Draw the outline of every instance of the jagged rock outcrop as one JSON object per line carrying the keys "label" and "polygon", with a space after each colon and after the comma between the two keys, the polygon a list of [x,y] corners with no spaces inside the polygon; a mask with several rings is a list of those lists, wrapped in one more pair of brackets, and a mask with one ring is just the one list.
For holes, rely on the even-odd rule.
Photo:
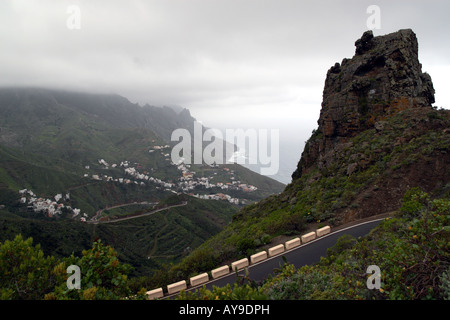
{"label": "jagged rock outcrop", "polygon": [[323,102],[317,129],[306,145],[296,171],[292,174],[293,180],[301,177],[312,165],[317,164],[322,169],[332,162],[333,156],[350,138],[367,129],[374,127],[381,131],[386,116],[408,108],[430,108],[434,101],[434,90],[431,78],[427,73],[423,73],[418,57],[418,42],[415,34],[410,28],[382,36],[374,37],[372,31],[365,32],[360,39],[355,42],[356,49],[353,59],[343,59],[341,63],[337,63],[328,70],[323,93]]}

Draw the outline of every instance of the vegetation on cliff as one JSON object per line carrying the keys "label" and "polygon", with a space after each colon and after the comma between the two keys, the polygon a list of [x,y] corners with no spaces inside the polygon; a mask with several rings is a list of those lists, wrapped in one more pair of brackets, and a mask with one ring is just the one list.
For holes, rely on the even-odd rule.
{"label": "vegetation on cliff", "polygon": [[[382,130],[369,129],[349,140],[345,148],[335,155],[334,161],[326,168],[315,167],[287,186],[283,193],[265,199],[242,209],[233,216],[232,223],[221,232],[208,240],[193,252],[193,256],[189,257],[190,264],[196,266],[204,265],[199,262],[195,264],[191,262],[196,256],[216,262],[216,266],[226,261],[249,256],[278,237],[299,235],[307,231],[327,224],[332,226],[382,213],[394,211],[400,207],[403,195],[409,188],[420,186],[434,197],[442,196],[450,189],[448,169],[446,163],[450,162],[450,133],[447,129],[450,125],[450,119],[448,110],[435,110],[431,108],[426,112],[420,109],[410,109],[399,112],[386,120]],[[198,268],[191,269],[192,274],[211,270]]]}
{"label": "vegetation on cliff", "polygon": [[[193,292],[184,293],[177,298],[182,299],[209,299],[213,300],[254,299],[289,300],[304,299],[325,300],[364,300],[380,300],[449,299],[450,289],[450,199],[448,193],[445,198],[431,199],[430,195],[417,188],[413,188],[405,194],[401,208],[394,216],[385,220],[367,236],[357,239],[350,236],[342,236],[335,246],[328,249],[327,256],[322,258],[318,264],[305,266],[298,269],[287,263],[279,270],[278,274],[261,284],[249,282],[210,290],[204,288]],[[381,278],[380,288],[369,289],[367,283],[371,274],[366,269],[373,264],[379,267]]]}

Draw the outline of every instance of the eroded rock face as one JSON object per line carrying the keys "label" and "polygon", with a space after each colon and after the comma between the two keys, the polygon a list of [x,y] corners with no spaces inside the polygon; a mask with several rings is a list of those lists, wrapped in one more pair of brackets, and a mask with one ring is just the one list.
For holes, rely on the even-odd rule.
{"label": "eroded rock face", "polygon": [[315,163],[321,168],[329,163],[340,144],[345,143],[348,139],[369,128],[376,127],[378,131],[383,129],[383,121],[389,115],[408,108],[430,108],[434,100],[434,90],[431,78],[428,74],[422,72],[422,67],[418,58],[418,42],[415,34],[410,28],[382,36],[374,37],[372,31],[365,32],[360,39],[355,42],[356,49],[353,59],[343,59],[341,63],[337,63],[328,70],[323,93],[322,107],[318,123],[319,127],[306,145],[297,169],[292,176],[296,180]]}

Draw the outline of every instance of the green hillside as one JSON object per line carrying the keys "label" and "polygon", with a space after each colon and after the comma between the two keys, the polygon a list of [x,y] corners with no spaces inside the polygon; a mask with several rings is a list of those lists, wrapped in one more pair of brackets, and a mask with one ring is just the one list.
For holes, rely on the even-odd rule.
{"label": "green hillside", "polygon": [[[281,266],[277,273],[261,284],[249,282],[211,290],[201,289],[178,296],[179,300],[207,300],[211,299],[230,300],[238,299],[245,300],[253,299],[276,300],[448,300],[450,296],[450,257],[449,250],[450,230],[449,219],[450,205],[449,194],[444,198],[431,199],[429,195],[416,187],[406,192],[400,210],[379,225],[366,236],[358,239],[348,235],[341,237],[334,247],[329,248],[326,255],[319,263],[298,268],[288,264]],[[369,265],[379,267],[380,276],[378,287],[373,279],[369,278],[373,273],[368,269]]]}
{"label": "green hillside", "polygon": [[[374,212],[383,213],[394,211],[400,207],[403,195],[409,188],[419,186],[427,190],[435,197],[448,195],[450,188],[448,172],[450,137],[446,128],[450,128],[450,113],[446,110],[434,110],[430,108],[425,114],[422,110],[405,110],[386,120],[385,130],[376,133],[376,129],[368,129],[349,141],[353,148],[344,149],[336,157],[330,168],[321,170],[317,167],[290,183],[281,194],[272,196],[243,208],[233,216],[233,222],[222,231],[201,245],[192,255],[215,261],[217,266],[225,262],[249,256],[279,237],[299,235],[324,225],[337,226],[348,221],[349,216],[355,220],[369,216]],[[348,165],[352,162],[357,154],[362,164],[350,176],[347,172]],[[405,137],[406,143],[396,145],[392,142],[399,137]],[[197,269],[197,273],[208,271]],[[314,133],[311,139],[318,135]]]}
{"label": "green hillside", "polygon": [[[56,171],[78,175],[82,177],[87,174],[90,179],[94,174],[100,176],[108,175],[115,178],[125,178],[123,171],[127,166],[120,167],[121,162],[134,167],[142,173],[146,171],[154,177],[167,182],[176,182],[182,175],[170,161],[170,148],[154,149],[170,145],[170,133],[177,128],[192,130],[195,119],[190,116],[189,111],[185,110],[178,114],[169,108],[160,108],[133,104],[123,97],[115,95],[99,95],[29,88],[19,89],[0,89],[0,145],[2,157],[13,157],[22,162]],[[281,191],[284,185],[270,178],[261,176],[240,166],[233,166],[241,174],[235,177],[243,183],[256,185],[260,190],[254,194],[260,199],[269,194]],[[5,177],[4,182],[9,181],[11,188],[18,190],[26,187],[20,180],[20,170],[15,170],[13,166],[7,166],[11,159],[5,158],[5,166],[1,167]],[[32,178],[36,194],[49,191],[39,184],[40,177]],[[66,183],[66,188],[79,186],[70,179]],[[192,172],[200,172],[204,171],[201,167],[197,169],[193,167]],[[108,165],[101,164],[99,160],[104,160]],[[26,176],[23,181],[29,182]],[[200,173],[199,177],[206,176]]]}
{"label": "green hillside", "polygon": [[[118,95],[101,95],[32,88],[1,88],[0,93],[0,215],[1,241],[12,240],[19,232],[25,237],[33,237],[48,255],[66,256],[73,252],[80,254],[84,249],[89,248],[95,238],[100,238],[118,251],[121,258],[135,267],[134,275],[148,275],[168,264],[177,262],[210,237],[224,228],[231,220],[238,207],[282,190],[283,184],[232,164],[233,174],[227,172],[223,168],[198,165],[183,169],[191,173],[191,188],[183,190],[179,183],[184,174],[170,159],[170,133],[179,127],[191,130],[195,119],[191,117],[188,110],[178,113],[166,107],[139,106]],[[162,211],[154,215],[112,224],[93,225],[88,223],[100,210],[119,205],[146,202],[164,204],[175,194],[213,197],[218,193],[225,200],[204,200],[190,196],[186,206]],[[200,183],[200,178],[215,183],[230,184],[229,188],[210,187]],[[128,216],[140,210],[125,205],[119,214]],[[257,186],[253,192],[244,191],[238,183]],[[103,217],[108,218],[116,213],[105,210]],[[225,198],[225,194],[240,204],[232,204]]]}
{"label": "green hillside", "polygon": [[95,239],[100,239],[117,250],[119,259],[134,267],[132,276],[150,275],[167,265],[178,261],[229,223],[232,215],[237,211],[235,206],[212,200],[204,200],[188,197],[186,206],[162,211],[150,216],[108,224],[92,224],[82,223],[68,219],[45,219],[13,214],[0,209],[0,242],[13,239],[17,234],[21,234],[25,238],[32,237],[35,243],[39,243],[45,254],[60,257],[66,257],[73,253],[80,255],[82,251],[91,246]]}

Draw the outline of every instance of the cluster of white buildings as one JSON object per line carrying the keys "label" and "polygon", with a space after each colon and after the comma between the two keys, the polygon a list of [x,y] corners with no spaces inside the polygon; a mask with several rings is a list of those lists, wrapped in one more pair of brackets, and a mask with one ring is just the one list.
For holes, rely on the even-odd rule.
{"label": "cluster of white buildings", "polygon": [[[222,182],[212,183],[211,180],[214,177],[208,177],[194,178],[195,172],[190,171],[190,165],[184,163],[182,159],[177,163],[173,163],[164,149],[170,148],[170,145],[157,145],[152,147],[149,151],[151,153],[158,150],[165,158],[181,172],[181,176],[176,183],[168,182],[150,176],[146,173],[141,173],[128,161],[123,161],[119,164],[110,164],[103,159],[99,159],[98,163],[105,169],[120,167],[124,169],[124,177],[116,178],[106,175],[92,174],[91,178],[95,180],[100,180],[117,182],[127,184],[133,183],[144,186],[148,183],[156,184],[158,188],[162,188],[167,191],[175,193],[184,193],[192,195],[193,190],[197,188],[214,189],[219,189],[225,191],[235,190],[247,192],[257,191],[257,187],[245,184],[235,180],[233,171],[226,167],[222,169],[230,175],[230,182]],[[239,199],[220,193],[215,194],[203,195],[193,195],[199,198],[206,199],[225,200],[235,204],[239,204]],[[83,177],[90,177],[87,173]],[[84,168],[91,169],[88,165]]]}
{"label": "cluster of white buildings", "polygon": [[[124,171],[125,171],[125,174],[129,175],[138,180],[144,180],[139,183],[142,185],[146,185],[144,181],[147,181],[158,185],[166,189],[170,189],[175,186],[175,184],[163,181],[163,180],[156,178],[150,176],[146,174],[143,174],[137,171],[136,168],[127,166]],[[133,180],[125,179],[125,183],[129,183],[132,182],[137,183],[139,182]],[[119,177],[119,183],[121,179]]]}
{"label": "cluster of white buildings", "polygon": [[153,149],[150,149],[149,152],[156,150],[161,150],[170,148],[170,147],[169,145],[166,145],[162,146],[153,146]]}
{"label": "cluster of white buildings", "polygon": [[196,194],[192,194],[192,193],[188,195],[201,199],[214,200],[225,200],[237,205],[239,204],[239,200],[238,198],[234,198],[229,195],[221,193],[204,195]]}
{"label": "cluster of white buildings", "polygon": [[80,216],[80,221],[85,222],[87,217],[88,217],[86,213],[80,214],[81,209],[73,208],[68,206],[61,202],[61,200],[66,201],[70,200],[70,194],[68,193],[64,196],[60,194],[55,195],[54,199],[46,199],[41,197],[37,197],[33,191],[26,189],[19,190],[20,196],[21,194],[20,203],[28,205],[27,209],[37,213],[42,213],[47,214],[48,217],[53,217],[59,215],[63,213],[63,209],[71,213],[73,218]]}
{"label": "cluster of white buildings", "polygon": [[[158,188],[163,188],[174,193],[185,193],[201,199],[223,200],[235,204],[239,204],[240,200],[223,193],[208,194],[204,195],[191,193],[197,188],[228,190],[240,190],[246,192],[251,192],[257,190],[255,186],[244,184],[234,180],[234,172],[227,168],[222,169],[230,174],[230,178],[231,182],[223,183],[224,182],[211,183],[212,177],[208,177],[194,178],[195,172],[190,171],[190,165],[180,162],[176,164],[171,162],[168,154],[164,154],[164,149],[170,148],[169,144],[168,145],[155,146],[148,152],[153,152],[159,150],[171,164],[177,166],[177,169],[182,173],[177,183],[167,182],[157,178],[152,177],[147,174],[141,173],[127,161],[123,161],[119,164],[110,164],[103,159],[99,159],[98,163],[105,169],[120,167],[124,169],[125,177],[117,178],[108,175],[92,174],[85,173],[84,177],[90,177],[94,180],[111,181],[127,184],[133,183],[139,185],[144,186],[148,183],[156,184]],[[51,217],[62,214],[63,211],[72,213],[72,218],[79,217],[81,221],[85,222],[88,217],[86,213],[80,214],[80,209],[72,208],[62,202],[70,200],[70,194],[59,194],[55,195],[54,199],[45,199],[41,197],[37,197],[31,190],[24,189],[19,191],[21,196],[20,203],[28,205],[28,209],[37,212],[41,212]],[[85,169],[89,170],[90,166],[86,164]]]}
{"label": "cluster of white buildings", "polygon": [[[252,192],[257,190],[257,187],[250,185],[240,183],[240,181],[235,181],[233,176],[230,178],[231,182],[225,183],[222,182],[212,183],[211,182],[212,177],[208,178],[209,177],[195,178],[194,180],[194,173],[189,171],[189,166],[182,163],[176,166],[182,172],[182,176],[178,185],[184,192],[187,192],[194,189],[197,186],[202,186],[207,189],[214,188],[219,188],[223,190],[240,190],[246,192]],[[229,168],[222,169],[232,175],[234,174],[233,171],[230,171]]]}

